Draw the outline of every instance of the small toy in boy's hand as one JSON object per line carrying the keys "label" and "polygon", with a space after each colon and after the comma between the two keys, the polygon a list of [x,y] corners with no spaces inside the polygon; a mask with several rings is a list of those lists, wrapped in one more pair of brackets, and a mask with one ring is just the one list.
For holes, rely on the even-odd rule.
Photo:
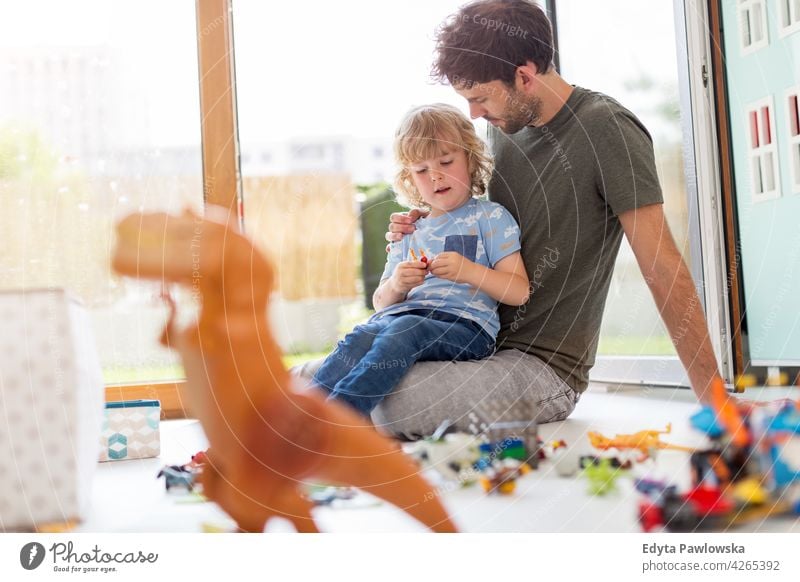
{"label": "small toy in boy's hand", "polygon": [[429,260],[425,253],[423,249],[419,249],[420,257],[417,256],[412,247],[409,252],[411,259],[415,262],[422,262],[427,265],[429,264]]}

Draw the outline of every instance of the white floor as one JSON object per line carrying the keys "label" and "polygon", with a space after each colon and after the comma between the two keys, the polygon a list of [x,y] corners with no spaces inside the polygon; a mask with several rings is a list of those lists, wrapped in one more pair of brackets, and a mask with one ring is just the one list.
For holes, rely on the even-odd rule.
{"label": "white floor", "polygon": [[[509,496],[487,496],[475,485],[461,489],[441,488],[442,498],[461,530],[469,532],[639,532],[636,516],[638,496],[629,479],[620,479],[616,491],[604,497],[590,496],[583,478],[559,478],[550,464],[544,461],[539,469],[519,479],[516,492]],[[188,503],[179,495],[165,494],[163,482],[154,477],[163,464],[182,464],[206,445],[200,425],[193,421],[168,421],[162,423],[162,454],[160,458],[100,464],[94,483],[93,500],[87,519],[77,531],[144,532],[149,531],[199,532],[204,522],[226,527],[231,522],[211,503]],[[612,391],[593,385],[582,398],[570,419],[540,427],[540,434],[545,441],[564,438],[576,463],[579,455],[593,452],[586,435],[590,429],[610,436],[646,429],[661,429],[672,422],[672,433],[661,438],[668,443],[702,447],[705,439],[690,428],[689,416],[699,408],[690,392],[685,390],[638,387]],[[422,531],[421,526],[397,509],[364,495],[347,506],[318,508],[315,514],[321,529],[331,532],[387,532]],[[688,453],[663,450],[656,459],[636,466],[640,474],[668,480],[682,486],[688,485]],[[800,519],[772,519],[750,525],[740,531],[800,531]],[[788,397],[800,399],[800,390],[796,389],[753,389],[742,397],[764,400]],[[277,523],[273,529],[283,530]]]}

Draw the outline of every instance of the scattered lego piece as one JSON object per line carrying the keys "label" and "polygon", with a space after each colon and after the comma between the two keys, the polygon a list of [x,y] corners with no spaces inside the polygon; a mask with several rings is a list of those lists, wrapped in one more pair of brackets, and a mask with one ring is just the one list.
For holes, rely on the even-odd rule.
{"label": "scattered lego piece", "polygon": [[156,478],[164,477],[166,490],[168,492],[175,488],[181,488],[189,492],[193,492],[196,483],[196,479],[199,472],[197,470],[186,465],[167,465],[162,468],[157,475]]}
{"label": "scattered lego piece", "polygon": [[761,405],[737,401],[727,395],[723,382],[719,379],[712,387],[712,405],[704,407],[690,418],[692,426],[706,435],[712,442],[708,449],[695,451],[690,458],[692,485],[688,492],[682,494],[673,486],[636,487],[648,496],[639,505],[639,520],[644,531],[663,529],[682,532],[726,529],[732,526],[775,515],[800,512],[800,455],[796,455],[800,441],[800,410],[795,402],[774,402]]}
{"label": "scattered lego piece", "polygon": [[506,459],[502,461],[495,461],[483,470],[483,474],[480,480],[482,487],[487,494],[496,493],[507,495],[513,493],[516,487],[516,480],[521,476],[528,473],[531,469],[526,463],[521,463],[513,459]]}
{"label": "scattered lego piece", "polygon": [[652,430],[644,430],[631,434],[618,434],[612,438],[606,437],[596,432],[588,432],[590,443],[596,448],[602,450],[608,450],[614,448],[620,450],[625,450],[630,449],[637,450],[643,455],[637,460],[642,461],[647,459],[655,453],[655,451],[665,449],[682,451],[687,452],[694,452],[692,448],[665,443],[660,440],[659,435],[664,434],[668,434],[672,431],[669,423],[664,431]]}
{"label": "scattered lego piece", "polygon": [[589,493],[600,496],[608,494],[616,489],[616,480],[622,473],[625,469],[613,467],[610,459],[605,458],[598,461],[594,459],[587,458],[582,467],[582,475],[588,479],[589,483]]}

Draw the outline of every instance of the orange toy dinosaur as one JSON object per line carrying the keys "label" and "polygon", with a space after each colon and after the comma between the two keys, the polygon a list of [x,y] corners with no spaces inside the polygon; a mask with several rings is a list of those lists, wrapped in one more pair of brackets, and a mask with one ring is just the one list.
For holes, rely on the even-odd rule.
{"label": "orange toy dinosaur", "polygon": [[313,478],[326,482],[358,487],[399,507],[436,532],[452,532],[456,529],[429,484],[418,473],[418,467],[395,445],[343,405],[327,401],[318,392],[294,392],[290,387],[290,376],[282,364],[281,353],[270,332],[267,317],[268,298],[273,286],[273,269],[251,242],[227,223],[227,211],[208,207],[204,219],[188,211],[179,217],[162,213],[132,215],[119,222],[113,267],[119,274],[183,285],[201,299],[202,308],[195,324],[179,330],[174,307],[160,341],[180,353],[186,372],[189,410],[199,419],[211,446],[201,480],[206,497],[218,503],[237,523],[242,531],[261,532],[267,520],[275,515],[291,520],[299,532],[318,531],[310,512],[312,504],[299,493],[300,482]]}
{"label": "orange toy dinosaur", "polygon": [[630,449],[638,450],[642,453],[642,457],[638,460],[645,460],[650,456],[651,452],[657,449],[666,449],[683,451],[688,452],[694,452],[694,449],[666,443],[662,442],[659,437],[660,434],[668,434],[672,431],[669,423],[664,431],[652,430],[644,430],[631,434],[618,434],[613,438],[609,438],[595,432],[588,432],[589,439],[592,446],[601,450],[607,450],[614,448],[619,450]]}

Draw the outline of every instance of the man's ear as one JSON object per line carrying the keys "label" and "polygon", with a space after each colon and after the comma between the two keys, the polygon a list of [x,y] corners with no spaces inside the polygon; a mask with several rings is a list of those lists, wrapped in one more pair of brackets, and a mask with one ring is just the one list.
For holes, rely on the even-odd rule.
{"label": "man's ear", "polygon": [[517,67],[515,75],[515,84],[518,90],[524,90],[531,87],[536,81],[536,77],[538,74],[538,67],[532,61],[528,61],[524,64]]}

